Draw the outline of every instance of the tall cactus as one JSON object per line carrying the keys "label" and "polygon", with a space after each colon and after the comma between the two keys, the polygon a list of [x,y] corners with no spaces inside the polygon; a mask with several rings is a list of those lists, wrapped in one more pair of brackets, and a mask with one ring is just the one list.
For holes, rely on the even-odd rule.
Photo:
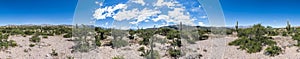
{"label": "tall cactus", "polygon": [[289,31],[291,30],[291,26],[289,22],[290,21],[287,21],[287,25],[286,30]]}
{"label": "tall cactus", "polygon": [[238,30],[238,22],[237,20],[235,27],[236,30]]}

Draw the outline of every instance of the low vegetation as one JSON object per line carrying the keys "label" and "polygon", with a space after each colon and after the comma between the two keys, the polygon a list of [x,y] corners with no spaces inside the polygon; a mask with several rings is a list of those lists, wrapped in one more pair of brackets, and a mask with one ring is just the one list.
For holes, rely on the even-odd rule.
{"label": "low vegetation", "polygon": [[34,44],[29,44],[29,47],[34,47],[36,45]]}
{"label": "low vegetation", "polygon": [[119,40],[116,39],[112,40],[113,47],[112,45],[113,48],[118,48],[126,46],[129,44],[126,40]]}
{"label": "low vegetation", "polygon": [[40,39],[39,35],[35,35],[31,37],[29,41],[36,43],[41,41],[41,37]]}
{"label": "low vegetation", "polygon": [[[89,26],[83,26],[83,28],[77,28],[73,29],[73,33],[71,27],[63,26],[13,26],[9,27],[0,27],[0,48],[5,49],[9,47],[13,47],[18,46],[17,42],[12,40],[8,40],[9,36],[14,35],[21,35],[25,37],[27,36],[30,37],[29,41],[34,43],[28,45],[33,48],[37,42],[38,44],[41,40],[41,38],[48,38],[48,36],[60,35],[65,38],[71,38],[75,42],[75,46],[73,47],[74,51],[87,52],[95,47],[107,46],[111,46],[113,48],[119,48],[127,46],[134,44],[138,44],[143,46],[136,50],[142,53],[139,55],[147,58],[156,59],[160,59],[158,51],[153,50],[154,45],[153,43],[154,39],[154,35],[164,36],[165,38],[164,40],[160,40],[165,44],[169,44],[171,46],[166,49],[169,56],[173,58],[177,58],[183,56],[184,54],[181,49],[183,45],[183,39],[187,40],[188,43],[193,44],[197,41],[206,40],[209,38],[208,34],[211,34],[212,31],[205,29],[196,29],[189,32],[181,31],[177,28],[158,28],[150,29],[124,30],[126,32],[122,33],[124,31],[122,30],[118,30],[114,32],[123,31],[114,34],[112,29],[108,29],[97,27],[93,29],[88,29],[84,28]],[[299,42],[294,45],[300,47],[300,28],[296,31],[292,29],[291,25],[288,25],[285,29],[280,31],[279,29],[269,26],[265,27],[260,24],[256,24],[249,28],[239,28],[238,25],[233,29],[226,30],[226,34],[230,35],[237,32],[238,39],[237,39],[227,44],[233,46],[238,46],[238,49],[243,50],[249,53],[255,53],[260,52],[264,50],[264,54],[270,56],[276,56],[282,53],[283,49],[281,47],[277,46],[277,42],[273,40],[272,36],[280,36],[278,35],[287,36],[292,36],[292,39]],[[56,56],[59,54],[53,49],[50,56]],[[125,36],[120,38],[114,37],[114,39],[108,38],[111,36],[119,36],[117,35]],[[125,59],[121,56],[116,56],[111,59]],[[93,38],[87,38],[87,36],[95,37]],[[266,46],[266,50],[262,49]],[[94,31],[91,33],[88,31]],[[133,43],[130,41],[134,41]]]}
{"label": "low vegetation", "polygon": [[282,49],[280,47],[276,46],[270,46],[268,47],[267,47],[265,51],[265,55],[271,56],[275,56],[281,54],[282,53]]}
{"label": "low vegetation", "polygon": [[276,56],[282,53],[283,51],[281,47],[277,46],[276,47],[277,43],[271,39],[274,39],[270,36],[279,36],[281,33],[281,36],[285,36],[287,37],[291,36],[292,38],[293,39],[298,42],[298,43],[294,45],[300,47],[300,32],[298,28],[294,28],[294,30],[289,23],[288,21],[287,24],[286,28],[273,28],[270,26],[265,27],[260,24],[257,24],[252,27],[253,28],[249,28],[239,29],[237,24],[236,29],[236,30],[238,34],[238,39],[229,43],[229,45],[235,46],[239,46],[239,48],[237,49],[245,50],[249,53],[254,53],[259,52],[264,48],[262,47],[267,47],[264,52],[265,55],[272,56]]}
{"label": "low vegetation", "polygon": [[58,54],[53,48],[52,51],[50,54],[52,56],[58,56]]}
{"label": "low vegetation", "polygon": [[296,33],[296,34],[292,36],[292,40],[293,39],[297,41],[297,44],[294,45],[300,47],[300,33]]}
{"label": "low vegetation", "polygon": [[170,56],[174,58],[178,58],[181,54],[181,51],[179,50],[173,49],[169,49],[168,52]]}
{"label": "low vegetation", "polygon": [[[277,43],[274,41],[273,41],[271,37],[265,36],[269,33],[270,35],[270,31],[268,31],[265,27],[260,24],[257,24],[255,25],[251,28],[242,29],[238,29],[238,37],[240,37],[236,40],[229,43],[229,45],[238,46],[240,47],[237,49],[245,50],[249,53],[254,53],[259,52],[264,48],[262,47],[268,46],[272,46],[272,47],[276,45]],[[268,49],[270,50],[266,52],[268,52],[274,50],[271,48]],[[269,54],[273,55],[271,54],[273,53],[278,53],[278,51],[276,51]]]}
{"label": "low vegetation", "polygon": [[126,59],[122,56],[116,56],[111,59]]}
{"label": "low vegetation", "polygon": [[8,36],[9,35],[5,34],[0,33],[0,49],[7,49],[9,47],[14,47],[18,45],[17,42],[16,42],[13,40],[8,40]]}

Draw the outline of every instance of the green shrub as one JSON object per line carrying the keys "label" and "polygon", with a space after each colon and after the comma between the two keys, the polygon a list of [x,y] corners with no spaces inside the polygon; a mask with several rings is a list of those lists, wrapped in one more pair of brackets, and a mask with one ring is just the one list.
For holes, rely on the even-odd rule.
{"label": "green shrub", "polygon": [[283,31],[285,32],[282,32],[282,36],[288,36],[287,32]]}
{"label": "green shrub", "polygon": [[[4,38],[0,39],[0,49],[5,48],[5,49],[9,47],[13,47],[18,46],[16,41],[12,40],[2,39]],[[0,38],[2,36],[3,38],[3,35],[0,35]],[[0,32],[0,34],[1,34],[1,33]]]}
{"label": "green shrub", "polygon": [[137,50],[141,52],[145,51],[145,47],[141,47]]}
{"label": "green shrub", "polygon": [[67,59],[75,59],[75,58],[71,56],[67,56]]}
{"label": "green shrub", "polygon": [[172,39],[176,38],[180,39],[181,37],[180,36],[180,32],[176,30],[167,28],[160,28],[159,30],[154,33],[159,34],[167,37],[167,39]]}
{"label": "green shrub", "polygon": [[173,46],[176,46],[181,47],[182,46],[181,41],[180,39],[175,39],[177,40],[172,40],[174,41],[170,44]]}
{"label": "green shrub", "polygon": [[128,42],[124,40],[120,40],[114,39],[113,41],[112,39],[113,48],[118,48],[126,46],[129,44]]}
{"label": "green shrub", "polygon": [[173,31],[173,29],[165,28],[159,28],[158,31],[154,32],[157,34],[159,34],[165,36],[167,35],[169,31]]}
{"label": "green shrub", "polygon": [[145,47],[141,47],[137,50],[140,52],[141,52],[143,53],[139,56],[144,56],[144,57],[149,55],[150,53],[150,51],[145,49]]}
{"label": "green shrub", "polygon": [[168,52],[170,56],[176,58],[180,56],[181,55],[181,51],[179,50],[173,49],[169,49]]}
{"label": "green shrub", "polygon": [[65,38],[71,38],[72,37],[72,33],[68,33],[63,36]]}
{"label": "green shrub", "polygon": [[9,35],[7,34],[2,34],[4,35],[0,35],[2,39],[8,39]]}
{"label": "green shrub", "polygon": [[50,54],[52,56],[58,56],[58,54],[53,48],[52,51]]}
{"label": "green shrub", "polygon": [[116,56],[116,57],[111,58],[113,59],[126,59],[124,57],[120,56]]}
{"label": "green shrub", "polygon": [[271,56],[275,56],[280,54],[281,52],[282,54],[282,49],[280,47],[276,46],[270,46],[266,48],[265,53],[266,55]]}
{"label": "green shrub", "polygon": [[39,42],[40,42],[41,38],[39,38],[39,35],[35,35],[31,37],[30,40],[32,42],[36,42],[34,43]]}
{"label": "green shrub", "polygon": [[166,37],[168,38],[166,39],[174,39],[175,38],[180,39],[181,38],[180,35],[179,31],[172,30],[174,31],[170,31],[168,32]]}
{"label": "green shrub", "polygon": [[293,39],[297,41],[297,44],[294,45],[300,47],[300,34],[298,33],[294,35],[293,34],[292,39]]}
{"label": "green shrub", "polygon": [[207,35],[203,35],[209,33],[210,31],[209,30],[203,31],[205,30],[198,30],[199,40],[205,40],[209,38],[209,36]]}
{"label": "green shrub", "polygon": [[271,36],[275,36],[279,35],[279,33],[275,31],[272,31],[267,35]]}
{"label": "green shrub", "polygon": [[292,36],[292,39],[296,40],[300,40],[300,34],[294,34],[296,35]]}
{"label": "green shrub", "polygon": [[29,51],[26,49],[22,50],[27,53]]}
{"label": "green shrub", "polygon": [[192,39],[186,39],[186,41],[190,44],[196,44],[196,40]]}
{"label": "green shrub", "polygon": [[26,35],[33,35],[35,32],[27,30],[24,32]]}
{"label": "green shrub", "polygon": [[48,36],[46,35],[41,36],[44,38],[48,38]]}
{"label": "green shrub", "polygon": [[31,44],[28,46],[33,47],[35,46],[35,44]]}
{"label": "green shrub", "polygon": [[142,45],[146,45],[150,44],[150,43],[149,39],[144,39],[141,41],[139,41],[139,44]]}
{"label": "green shrub", "polygon": [[134,39],[134,36],[133,36],[136,32],[133,30],[129,30],[129,32],[130,36],[127,38],[131,39]]}
{"label": "green shrub", "polygon": [[270,46],[276,45],[276,42],[270,39],[273,39],[270,37],[265,36],[265,33],[266,35],[268,31],[263,26],[259,24],[258,24],[256,25],[255,25],[251,28],[243,29],[239,29],[238,34],[239,39],[238,37],[238,39],[229,43],[229,45],[238,46],[240,47],[238,49],[246,50],[249,53],[253,53],[260,52],[262,49],[262,47],[267,45]]}
{"label": "green shrub", "polygon": [[95,42],[96,46],[101,46],[101,41],[100,40],[96,40]]}
{"label": "green shrub", "polygon": [[226,34],[229,35],[233,34],[233,31],[235,30],[226,30]]}
{"label": "green shrub", "polygon": [[16,42],[13,40],[8,41],[10,42],[10,46],[14,47],[17,46],[18,46]]}

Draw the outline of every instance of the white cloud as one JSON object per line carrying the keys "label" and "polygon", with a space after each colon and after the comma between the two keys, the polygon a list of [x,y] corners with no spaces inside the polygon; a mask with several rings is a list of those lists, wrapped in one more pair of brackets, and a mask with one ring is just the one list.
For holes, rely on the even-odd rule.
{"label": "white cloud", "polygon": [[[165,5],[169,7],[167,8],[174,9],[173,11],[168,11],[168,14],[166,15],[160,15],[156,18],[152,19],[155,23],[156,22],[160,20],[163,20],[167,22],[167,24],[170,23],[180,24],[181,21],[183,23],[181,24],[190,25],[196,25],[192,22],[197,19],[190,18],[192,17],[190,15],[187,11],[187,13],[183,13],[186,12],[185,8],[180,4],[176,4],[177,2],[172,0],[167,2],[163,0],[158,0],[155,6],[161,6]],[[173,6],[179,6],[179,8],[171,7]]]}
{"label": "white cloud", "polygon": [[150,18],[148,17],[156,15],[162,12],[158,11],[152,10],[149,10],[145,8],[144,10],[143,8],[143,10],[138,13],[140,13],[138,17],[137,18],[137,22],[138,22],[145,21],[143,20]]}
{"label": "white cloud", "polygon": [[111,6],[103,8],[97,8],[99,9],[95,10],[95,13],[93,15],[95,19],[105,19],[107,17],[112,17],[114,15],[114,11],[117,11],[115,10],[126,8],[126,5],[124,4],[119,4],[113,7]]}
{"label": "white cloud", "polygon": [[106,22],[105,24],[107,27],[108,23],[108,22]]}
{"label": "white cloud", "polygon": [[[162,20],[166,22],[162,24],[165,25],[169,25],[169,23],[173,23],[178,24],[181,22],[186,25],[195,25],[195,23],[193,22],[195,19],[191,17],[189,13],[185,13],[186,11],[184,7],[185,6],[183,6],[177,2],[172,0],[168,1],[161,0],[157,0],[156,4],[153,5],[158,7],[154,8],[154,9],[147,8],[141,9],[134,8],[136,9],[127,9],[127,5],[125,4],[119,4],[115,6],[109,6],[104,8],[100,8],[96,10],[95,9],[95,14],[93,15],[95,19],[105,19],[106,17],[110,17],[114,18],[114,20],[118,21],[131,20],[130,24],[137,24],[143,21],[145,22],[149,22],[149,20],[156,22],[160,20]],[[168,14],[161,14],[160,7],[159,6],[168,6],[169,10],[170,9],[167,13]],[[142,0],[130,0],[128,1],[138,3],[141,5],[145,5],[145,2]],[[157,18],[149,19],[153,16],[157,16]],[[113,12],[117,10],[121,10],[119,12],[115,13]],[[207,18],[207,16],[204,17]],[[100,4],[99,1],[98,3]],[[175,6],[177,7],[174,7]],[[163,9],[162,7],[161,8]]]}
{"label": "white cloud", "polygon": [[204,26],[206,25],[202,22],[198,22],[198,25],[200,26]]}
{"label": "white cloud", "polygon": [[145,20],[145,22],[149,22],[149,20]]}
{"label": "white cloud", "polygon": [[95,4],[98,4],[100,2],[96,1]]}
{"label": "white cloud", "polygon": [[190,25],[196,25],[192,22],[196,19],[192,19],[188,13],[186,14],[185,15],[183,11],[185,10],[182,8],[174,8],[174,10],[173,11],[169,11],[168,14],[169,15],[160,15],[156,18],[152,19],[155,23],[156,22],[160,20],[163,20],[167,22],[167,23],[171,23],[180,24],[181,21],[183,23],[181,24]]}
{"label": "white cloud", "polygon": [[128,22],[131,24],[137,24],[139,22]]}
{"label": "white cloud", "polygon": [[178,2],[171,2],[174,0],[167,2],[163,0],[157,0],[156,4],[154,5],[157,6],[165,6],[163,5],[170,7],[172,7],[176,5],[177,4],[173,4]]}
{"label": "white cloud", "polygon": [[182,8],[174,8],[174,11],[170,11],[168,12],[168,16],[169,16],[171,17],[169,18],[173,20],[168,20],[166,21],[173,22],[176,24],[180,24],[178,23],[182,22],[182,24],[189,25],[196,25],[193,23],[193,19],[189,17],[191,16],[189,14],[185,14],[183,13],[184,9]]}
{"label": "white cloud", "polygon": [[120,21],[125,20],[129,20],[133,18],[138,16],[138,14],[139,14],[137,9],[132,9],[134,10],[126,11],[124,10],[118,13],[114,16],[113,17],[115,20]]}
{"label": "white cloud", "polygon": [[190,10],[194,12],[201,11],[201,8],[195,7],[194,7]]}
{"label": "white cloud", "polygon": [[154,20],[152,21],[156,22],[160,20],[170,19],[169,18],[169,16],[165,15],[160,15],[156,18],[151,20]]}
{"label": "white cloud", "polygon": [[202,16],[199,18],[207,18],[209,16]]}
{"label": "white cloud", "polygon": [[131,0],[132,2],[141,4],[143,7],[146,3],[142,0]]}
{"label": "white cloud", "polygon": [[100,8],[96,10],[95,9],[95,13],[93,15],[95,19],[105,19],[107,14],[103,14],[105,15],[101,14],[104,13],[106,11],[106,7],[105,9]]}
{"label": "white cloud", "polygon": [[114,16],[113,17],[114,19],[118,21],[127,20],[137,20],[133,22],[129,22],[132,24],[136,24],[140,22],[145,21],[147,18],[148,20],[150,16],[154,16],[162,12],[154,10],[146,9],[147,8],[144,9],[140,11],[136,9],[131,10],[127,11],[123,10],[123,11],[118,13]]}
{"label": "white cloud", "polygon": [[103,2],[94,1],[96,2],[94,3],[100,5],[98,6],[103,6]]}

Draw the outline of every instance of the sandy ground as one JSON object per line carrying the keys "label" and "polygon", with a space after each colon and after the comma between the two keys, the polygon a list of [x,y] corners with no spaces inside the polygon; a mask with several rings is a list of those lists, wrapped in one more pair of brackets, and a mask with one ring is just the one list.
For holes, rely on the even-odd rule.
{"label": "sandy ground", "polygon": [[[15,47],[11,47],[6,50],[2,51],[0,51],[0,59],[5,59],[9,58],[14,59],[65,59],[68,57],[75,57],[75,59],[110,59],[113,57],[118,56],[122,56],[127,59],[143,59],[143,57],[139,56],[140,54],[141,53],[136,50],[141,46],[137,44],[135,44],[128,46],[116,49],[113,49],[107,46],[99,47],[94,50],[91,51],[86,53],[78,53],[80,52],[71,53],[71,49],[70,48],[75,44],[72,42],[66,40],[69,38],[64,38],[61,36],[50,36],[47,38],[43,38],[40,43],[36,43],[37,45],[33,47],[29,47],[29,44],[35,44],[31,42],[30,43],[29,39],[31,36],[24,37],[20,36],[11,36],[10,35],[9,40],[15,40],[18,44],[20,46]],[[207,40],[199,41],[198,41],[194,44],[184,44],[184,47],[182,47],[182,51],[184,51],[185,56],[180,57],[180,59],[187,59],[190,57],[194,57],[200,54],[204,56],[200,59],[300,59],[300,53],[297,52],[298,47],[294,47],[294,46],[284,48],[284,53],[274,57],[271,57],[263,55],[263,51],[258,53],[254,53],[250,54],[245,52],[247,51],[238,50],[236,46],[228,46],[227,44],[232,41],[236,39],[237,39],[237,37],[231,36],[227,36],[223,37],[212,37]],[[155,48],[153,49],[159,51],[161,59],[171,59],[171,58],[167,56],[167,46],[171,46],[169,44],[165,44],[155,43]],[[290,37],[274,36],[274,40],[277,41],[279,46],[287,46],[290,44],[294,44],[295,42]],[[58,54],[58,56],[51,56],[52,49],[55,49]],[[28,52],[24,52],[24,50],[28,50]],[[160,36],[159,36],[157,37],[164,38]]]}
{"label": "sandy ground", "polygon": [[[258,53],[254,53],[250,54],[243,50],[238,50],[237,48],[239,47],[235,46],[230,46],[226,44],[238,38],[236,37],[227,37],[229,36],[222,38],[211,38],[208,40],[203,41],[199,41],[195,44],[187,46],[187,48],[195,50],[197,50],[197,53],[200,53],[204,55],[203,59],[300,59],[300,53],[297,52],[298,47],[293,46],[291,47],[286,47],[284,50],[283,54],[277,55],[279,56],[271,57],[267,56],[263,54],[263,52],[264,50]],[[275,41],[277,41],[278,45],[282,44],[283,45],[287,43],[285,42],[293,42],[291,43],[292,45],[295,41],[292,40],[291,37],[289,37],[275,36]],[[205,52],[203,51],[204,49],[209,51]],[[266,47],[262,48],[265,49]],[[192,51],[191,53],[193,53]]]}
{"label": "sandy ground", "polygon": [[[17,42],[18,46],[16,47],[11,48],[11,47],[4,51],[1,51],[0,54],[0,58],[3,59],[9,58],[16,59],[62,59],[66,58],[66,56],[72,52],[70,51],[72,50],[68,49],[74,45],[73,42],[65,41],[68,39],[61,37],[63,36],[48,36],[48,38],[42,38],[40,43],[34,43],[29,41],[29,39],[31,36],[24,37],[20,36],[11,36],[10,35],[9,40],[15,40]],[[52,58],[50,54],[52,51],[52,49],[56,50],[56,52],[60,55]],[[30,44],[37,44],[33,47],[29,47]],[[24,52],[24,50],[26,50],[29,52]]]}

